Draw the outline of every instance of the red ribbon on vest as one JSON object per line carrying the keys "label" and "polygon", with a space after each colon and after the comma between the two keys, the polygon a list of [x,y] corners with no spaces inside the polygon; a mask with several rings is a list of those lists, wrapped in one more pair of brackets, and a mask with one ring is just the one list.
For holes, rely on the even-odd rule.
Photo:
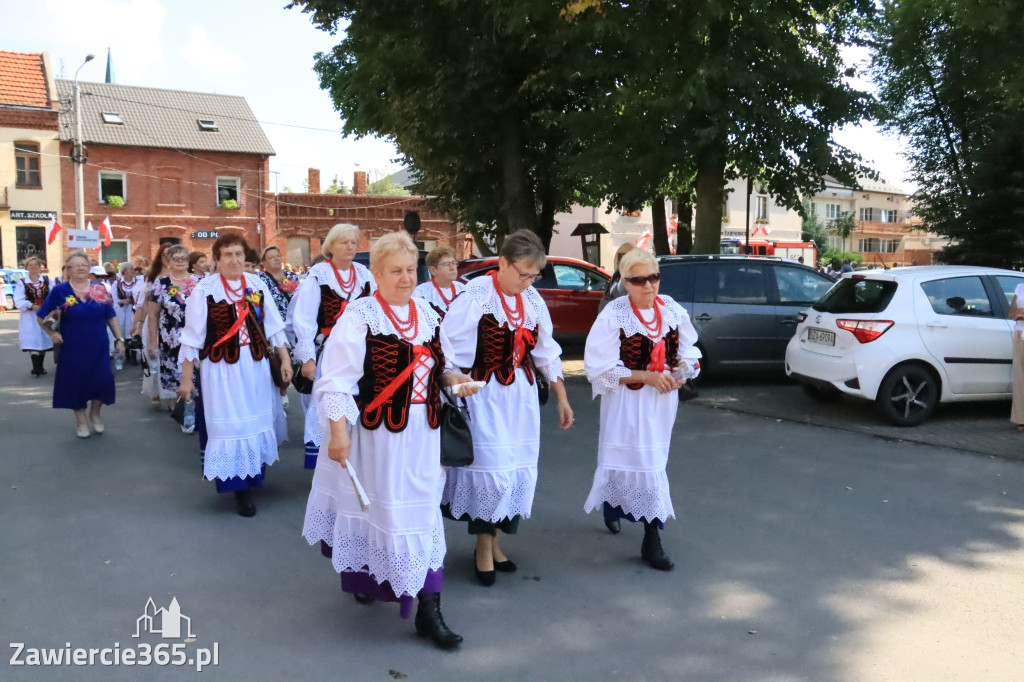
{"label": "red ribbon on vest", "polygon": [[649,371],[658,372],[662,372],[668,369],[666,362],[666,355],[664,339],[663,338],[654,344],[651,355],[651,361],[648,368]]}
{"label": "red ribbon on vest", "polygon": [[519,367],[525,355],[527,343],[535,343],[535,337],[532,331],[519,326],[515,331],[513,349],[513,367]]}
{"label": "red ribbon on vest", "polygon": [[235,302],[237,317],[235,322],[225,335],[213,344],[213,349],[236,335],[245,322],[248,315],[249,309],[248,302],[245,300]]}
{"label": "red ribbon on vest", "polygon": [[330,334],[348,305],[348,301],[343,300],[341,304],[338,312],[331,323],[331,326],[321,328],[320,332],[326,339]]}
{"label": "red ribbon on vest", "polygon": [[365,412],[372,412],[381,407],[384,403],[390,399],[397,390],[415,371],[418,367],[426,365],[427,359],[431,357],[431,353],[428,347],[421,345],[415,345],[413,348],[413,361],[386,386],[369,405],[365,408]]}

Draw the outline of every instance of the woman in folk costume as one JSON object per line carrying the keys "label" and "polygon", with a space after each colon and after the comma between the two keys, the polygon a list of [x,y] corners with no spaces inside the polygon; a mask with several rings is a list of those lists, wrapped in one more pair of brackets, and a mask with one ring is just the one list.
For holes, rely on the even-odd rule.
{"label": "woman in folk costume", "polygon": [[[115,281],[112,291],[115,312],[122,330],[127,334],[131,335],[135,312],[136,302],[144,284],[137,278],[134,265],[128,260],[119,265],[119,273]],[[137,363],[138,359],[131,353],[125,360]]]}
{"label": "woman in folk costume", "polygon": [[235,492],[238,514],[249,518],[257,512],[250,495],[250,488],[262,487],[264,468],[278,459],[278,445],[272,418],[280,397],[272,379],[268,355],[275,352],[282,361],[282,374],[285,381],[290,380],[291,371],[283,329],[284,324],[261,277],[243,274],[247,246],[242,235],[232,234],[220,237],[214,244],[212,252],[220,273],[202,279],[186,301],[185,328],[181,331],[178,358],[181,368],[180,397],[189,400],[194,391],[193,367],[199,364],[207,440],[204,461],[204,478],[215,481],[218,493]]}
{"label": "woman in folk costume", "polygon": [[14,287],[14,305],[20,311],[19,324],[19,344],[22,351],[30,353],[32,367],[31,374],[38,377],[47,373],[44,367],[45,353],[53,348],[53,343],[47,334],[38,323],[36,314],[49,293],[51,286],[49,278],[41,273],[43,262],[39,257],[31,256],[25,262],[24,266],[30,274],[17,282]]}
{"label": "woman in folk costume", "polygon": [[160,388],[159,397],[171,408],[178,392],[181,376],[178,358],[181,332],[185,325],[185,312],[186,302],[200,280],[197,276],[188,272],[189,251],[184,245],[176,244],[167,249],[162,256],[168,269],[167,276],[157,279],[151,287],[147,302],[148,312],[148,353],[159,360]]}
{"label": "woman in folk costume", "polygon": [[446,244],[432,250],[426,257],[426,264],[431,275],[430,280],[417,286],[413,295],[427,301],[438,313],[443,320],[451,304],[458,295],[465,291],[466,285],[456,279],[458,275],[457,262],[454,249]]}
{"label": "woman in folk costume", "polygon": [[547,262],[543,247],[536,235],[522,229],[506,237],[500,252],[498,271],[472,280],[464,293],[454,301],[442,326],[453,347],[452,363],[467,370],[475,380],[487,382],[469,408],[475,460],[471,466],[448,469],[444,497],[445,512],[453,518],[468,521],[468,532],[476,536],[475,569],[478,581],[487,587],[495,583],[495,571],[512,572],[517,568],[499,546],[499,533],[515,534],[521,518],[530,517],[537,479],[540,426],[537,372],[545,374],[558,401],[560,428],[569,429],[574,421],[562,379],[560,347],[552,338],[552,324],[548,308],[532,285]]}
{"label": "woman in folk costume", "polygon": [[671,435],[679,403],[677,391],[687,379],[698,375],[700,351],[693,346],[698,337],[686,311],[670,297],[658,295],[660,280],[659,266],[653,255],[639,248],[625,253],[620,264],[621,279],[628,295],[612,300],[599,315],[588,336],[585,349],[585,370],[596,397],[601,396],[598,464],[591,490],[584,507],[587,513],[601,506],[606,525],[613,534],[621,531],[620,519],[643,522],[645,531],[641,549],[641,558],[655,569],[669,571],[674,565],[662,549],[659,531],[667,517],[675,518],[666,471]]}
{"label": "woman in folk costume", "polygon": [[[322,450],[327,454],[317,460],[302,533],[310,544],[317,543],[341,576],[342,591],[353,593],[360,604],[375,600],[400,602],[402,618],[409,617],[414,595],[419,601],[415,622],[417,635],[430,638],[439,648],[455,648],[463,639],[447,627],[439,611],[443,561],[446,550],[440,504],[444,475],[440,460],[440,390],[472,379],[447,367],[446,358],[449,346],[436,313],[423,299],[411,298],[417,279],[418,251],[407,234],[398,232],[383,236],[371,250],[371,267],[379,287],[372,296],[351,303],[323,347],[322,370],[314,389],[324,436]],[[364,512],[345,468],[355,471],[370,502]]]}
{"label": "woman in folk costume", "polygon": [[[357,251],[360,237],[359,229],[356,225],[340,223],[330,229],[320,249],[328,260],[311,267],[295,296],[292,325],[296,340],[294,356],[302,365],[302,374],[311,381],[320,376],[318,357],[324,344],[347,305],[358,299],[370,296],[377,287],[373,277],[368,269],[353,260]],[[314,469],[321,442],[321,435],[314,396],[304,396],[302,401],[305,412],[304,444],[305,448],[305,468]]]}

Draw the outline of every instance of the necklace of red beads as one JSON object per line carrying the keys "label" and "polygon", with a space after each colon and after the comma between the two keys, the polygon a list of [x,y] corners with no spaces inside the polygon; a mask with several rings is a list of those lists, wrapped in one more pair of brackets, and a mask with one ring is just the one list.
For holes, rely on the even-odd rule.
{"label": "necklace of red beads", "polygon": [[236,288],[232,288],[222,274],[220,274],[225,293],[226,300],[231,303],[236,303],[244,298],[244,294],[246,287],[246,283],[244,275],[243,273],[240,278],[240,285]]}
{"label": "necklace of red beads", "polygon": [[409,315],[408,319],[404,321],[400,320],[391,306],[380,294],[379,290],[374,292],[374,295],[387,317],[403,339],[410,341],[414,340],[418,335],[418,314],[416,305],[411,299],[409,302]]}
{"label": "necklace of red beads", "polygon": [[454,283],[451,286],[451,297],[450,299],[446,297],[443,291],[433,279],[431,279],[431,282],[441,298],[445,306],[449,306],[456,296],[456,289]]}
{"label": "necklace of red beads", "polygon": [[640,311],[630,298],[630,304],[634,314],[644,327],[646,335],[652,339],[657,339],[660,333],[662,325],[662,314],[660,308],[662,304],[660,298],[655,297],[653,308],[654,310],[654,319],[649,323],[645,321]]}
{"label": "necklace of red beads", "polygon": [[505,296],[499,287],[497,276],[497,270],[491,274],[494,287],[510,327],[515,328],[522,327],[525,322],[525,308],[521,293],[515,295],[515,308],[510,308],[505,301]]}
{"label": "necklace of red beads", "polygon": [[339,270],[332,261],[328,261],[330,264],[340,288],[342,292],[348,296],[354,291],[357,279],[354,264],[350,264],[348,271],[349,280],[347,282],[343,279]]}

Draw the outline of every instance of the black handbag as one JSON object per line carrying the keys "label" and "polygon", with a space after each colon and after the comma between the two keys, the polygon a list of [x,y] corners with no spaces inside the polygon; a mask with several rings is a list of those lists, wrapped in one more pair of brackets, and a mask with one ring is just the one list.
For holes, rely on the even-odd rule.
{"label": "black handbag", "polygon": [[[311,395],[314,387],[314,381],[307,378],[302,375],[301,370],[303,363],[293,358],[293,369],[292,384],[298,393],[305,395]],[[319,360],[323,350],[325,342],[321,342],[316,349],[314,359],[316,364],[319,364]]]}
{"label": "black handbag", "polygon": [[546,405],[548,401],[550,392],[550,383],[546,376],[543,372],[539,371],[531,354],[529,357],[529,364],[534,376],[534,380],[538,391],[538,401],[541,406]]}
{"label": "black handbag", "polygon": [[461,404],[452,397],[447,390],[441,390],[442,404],[440,414],[440,461],[443,466],[450,467],[464,467],[472,464],[474,460],[473,443],[469,425],[470,417],[468,407],[464,398],[460,400]]}
{"label": "black handbag", "polygon": [[302,375],[302,362],[294,361],[292,365],[293,374],[291,383],[299,394],[310,395],[313,389],[314,382]]}

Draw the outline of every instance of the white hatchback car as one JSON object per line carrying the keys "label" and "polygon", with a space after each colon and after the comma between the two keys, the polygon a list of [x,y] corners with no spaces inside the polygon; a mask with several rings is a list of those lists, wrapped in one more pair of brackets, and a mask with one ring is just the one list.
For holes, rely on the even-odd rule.
{"label": "white hatchback car", "polygon": [[799,316],[796,331],[786,350],[786,373],[803,384],[807,393],[821,400],[831,400],[846,394],[874,401],[881,415],[896,426],[915,426],[929,417],[938,402],[1008,399],[1012,393],[1012,322],[1007,316],[1016,285],[1024,283],[1024,272],[969,266],[920,266],[887,270],[875,270],[844,274],[818,302]]}

